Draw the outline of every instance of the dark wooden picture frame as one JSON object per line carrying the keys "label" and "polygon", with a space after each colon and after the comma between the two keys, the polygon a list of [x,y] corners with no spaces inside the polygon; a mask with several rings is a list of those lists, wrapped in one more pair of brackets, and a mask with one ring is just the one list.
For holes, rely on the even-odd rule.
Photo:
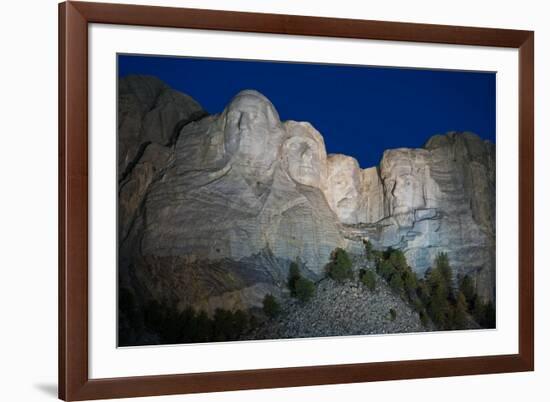
{"label": "dark wooden picture frame", "polygon": [[[434,377],[527,371],[534,369],[534,32],[527,31],[311,17],[143,6],[72,2],[59,4],[59,398],[66,400],[77,400],[284,387]],[[182,28],[400,41],[519,48],[519,261],[519,354],[507,355],[319,366],[101,379],[90,379],[88,372],[88,28],[90,23]]]}

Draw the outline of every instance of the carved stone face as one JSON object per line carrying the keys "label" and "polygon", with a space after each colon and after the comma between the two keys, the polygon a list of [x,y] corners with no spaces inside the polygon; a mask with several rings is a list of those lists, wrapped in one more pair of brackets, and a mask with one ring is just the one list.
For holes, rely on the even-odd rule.
{"label": "carved stone face", "polygon": [[393,183],[393,209],[394,213],[399,213],[408,212],[417,208],[424,206],[422,194],[423,194],[423,189],[422,176],[419,177],[412,174],[404,174],[394,178]]}
{"label": "carved stone face", "polygon": [[345,223],[357,223],[361,217],[361,174],[360,169],[356,160],[350,157],[342,155],[332,155],[329,157],[328,180],[328,199],[332,209],[335,211],[341,221]]}
{"label": "carved stone face", "polygon": [[294,180],[302,184],[313,186],[318,186],[320,183],[320,163],[317,150],[317,143],[310,139],[302,137],[292,137],[285,142],[284,147],[288,168],[288,172],[292,178]]}
{"label": "carved stone face", "polygon": [[320,137],[314,128],[308,124],[292,122],[287,122],[286,127],[290,136],[283,145],[283,153],[285,165],[288,173],[292,179],[301,184],[319,188],[325,187],[326,171],[326,156],[324,146]]}
{"label": "carved stone face", "polygon": [[281,143],[285,134],[276,111],[267,98],[255,91],[241,91],[233,100],[225,111],[225,122],[224,131],[226,147],[226,151],[236,156],[235,162],[243,167],[263,174],[265,170],[270,170],[277,157]]}
{"label": "carved stone face", "polygon": [[381,164],[381,174],[386,186],[386,196],[390,203],[390,208],[389,213],[396,214],[411,213],[418,208],[427,206],[426,200],[431,182],[426,174],[426,159],[427,155],[426,151],[420,150],[413,151],[406,149],[387,150]]}

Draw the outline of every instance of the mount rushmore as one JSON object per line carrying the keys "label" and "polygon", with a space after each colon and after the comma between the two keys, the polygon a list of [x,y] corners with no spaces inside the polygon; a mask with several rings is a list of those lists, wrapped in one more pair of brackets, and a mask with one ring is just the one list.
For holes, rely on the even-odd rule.
{"label": "mount rushmore", "polygon": [[[261,305],[264,295],[284,293],[290,261],[297,261],[306,277],[314,280],[321,278],[332,251],[339,246],[352,254],[364,252],[363,241],[369,240],[376,249],[401,248],[412,269],[421,275],[430,268],[438,253],[447,252],[454,276],[466,274],[473,278],[477,294],[488,300],[495,299],[495,145],[471,133],[450,133],[432,136],[421,149],[386,149],[378,166],[363,168],[351,156],[327,154],[322,134],[309,122],[281,121],[275,107],[265,96],[253,90],[240,91],[220,114],[209,115],[192,97],[172,89],[155,77],[129,76],[118,80],[118,198],[119,284],[141,300],[155,300],[182,308],[189,306],[211,312],[218,307],[244,309]],[[368,143],[368,133],[357,133],[363,136]]]}

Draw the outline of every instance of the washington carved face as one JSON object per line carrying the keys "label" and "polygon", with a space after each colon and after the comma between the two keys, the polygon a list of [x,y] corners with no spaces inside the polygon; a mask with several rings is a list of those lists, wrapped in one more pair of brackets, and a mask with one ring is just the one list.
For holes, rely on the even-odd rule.
{"label": "washington carved face", "polygon": [[277,156],[284,133],[278,115],[273,106],[264,96],[254,91],[241,91],[233,100],[225,112],[225,125],[224,129],[226,146],[227,151],[238,156],[238,163],[245,165],[254,170],[265,170],[271,167]]}

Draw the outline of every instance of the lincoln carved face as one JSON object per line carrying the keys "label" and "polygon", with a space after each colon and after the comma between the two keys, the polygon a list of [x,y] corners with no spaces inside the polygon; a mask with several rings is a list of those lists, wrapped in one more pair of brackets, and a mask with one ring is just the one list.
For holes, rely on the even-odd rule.
{"label": "lincoln carved face", "polygon": [[397,149],[385,151],[381,166],[381,176],[384,181],[387,199],[391,201],[389,212],[395,214],[404,214],[412,212],[418,208],[425,207],[427,198],[431,197],[426,187],[431,181],[429,175],[429,171],[425,169],[426,165],[427,151],[419,150],[412,151],[407,149]]}
{"label": "lincoln carved face", "polygon": [[420,207],[424,207],[423,192],[423,184],[419,178],[412,174],[402,174],[393,178],[389,182],[388,190],[391,190],[391,196],[393,213],[406,213]]}
{"label": "lincoln carved face", "polygon": [[282,150],[287,171],[291,178],[298,183],[319,188],[322,188],[326,179],[326,156],[324,146],[315,135],[316,131],[313,127],[301,123],[289,122],[286,126],[290,136],[284,143]]}

